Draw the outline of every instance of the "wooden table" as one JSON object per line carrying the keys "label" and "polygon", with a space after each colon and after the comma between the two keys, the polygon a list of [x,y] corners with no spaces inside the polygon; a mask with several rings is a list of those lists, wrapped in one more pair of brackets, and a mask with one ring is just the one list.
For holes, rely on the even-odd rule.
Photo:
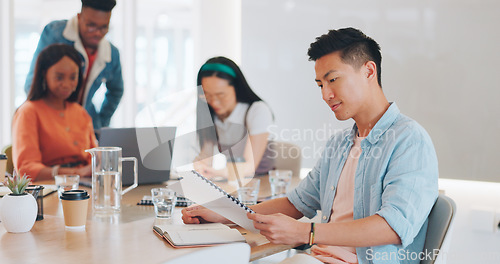
{"label": "wooden table", "polygon": [[[56,193],[44,197],[44,219],[36,222],[33,228],[30,232],[18,234],[7,233],[0,222],[0,263],[6,263],[125,263],[141,263],[147,259],[147,263],[160,263],[199,249],[197,248],[174,249],[165,241],[156,236],[151,229],[154,224],[161,224],[163,220],[154,218],[154,210],[152,206],[140,206],[135,204],[145,195],[150,195],[150,188],[166,185],[162,185],[142,185],[126,194],[122,198],[121,212],[112,216],[100,217],[93,215],[89,204],[89,213],[85,231],[70,231],[65,229],[61,204]],[[272,245],[263,235],[246,232],[245,237],[251,248],[251,261],[265,257],[292,248],[287,245]],[[270,195],[269,185],[267,177],[261,177],[261,197]],[[173,219],[168,221],[180,222],[180,208],[176,208]],[[292,185],[296,185],[300,181],[297,176]],[[53,182],[45,182],[37,184],[53,184]],[[80,188],[90,190],[89,188]]]}

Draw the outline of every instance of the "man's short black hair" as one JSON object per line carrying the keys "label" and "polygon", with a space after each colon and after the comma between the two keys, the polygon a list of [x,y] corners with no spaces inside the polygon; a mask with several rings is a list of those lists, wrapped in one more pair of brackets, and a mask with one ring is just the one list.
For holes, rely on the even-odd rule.
{"label": "man's short black hair", "polygon": [[82,7],[89,7],[98,10],[102,11],[109,12],[113,9],[116,4],[116,1],[114,0],[81,0],[82,2]]}
{"label": "man's short black hair", "polygon": [[382,59],[379,45],[376,41],[369,37],[359,30],[351,27],[336,30],[329,30],[328,33],[316,38],[316,42],[312,42],[308,51],[309,60],[315,61],[320,58],[333,52],[340,51],[340,56],[343,62],[353,66],[356,70],[368,61],[372,61],[376,63],[378,82],[381,88],[381,61]]}

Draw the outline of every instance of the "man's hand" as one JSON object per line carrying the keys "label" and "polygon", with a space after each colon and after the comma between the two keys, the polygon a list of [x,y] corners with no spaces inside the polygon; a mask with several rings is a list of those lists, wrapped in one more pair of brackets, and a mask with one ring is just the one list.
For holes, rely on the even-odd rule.
{"label": "man's hand", "polygon": [[223,223],[227,224],[231,222],[222,216],[202,206],[195,204],[183,209],[182,210],[182,219],[185,224],[197,224],[209,222],[216,222]]}
{"label": "man's hand", "polygon": [[278,244],[297,245],[309,243],[310,223],[306,223],[298,221],[290,217],[280,213],[268,215],[247,213],[248,218],[254,221],[254,227],[260,230],[260,233],[266,237],[271,243]]}

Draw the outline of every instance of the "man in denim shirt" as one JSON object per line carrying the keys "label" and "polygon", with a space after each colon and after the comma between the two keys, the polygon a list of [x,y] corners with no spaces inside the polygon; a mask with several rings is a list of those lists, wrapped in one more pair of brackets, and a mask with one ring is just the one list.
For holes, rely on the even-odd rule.
{"label": "man in denim shirt", "polygon": [[[84,76],[84,84],[78,99],[78,101],[87,111],[92,118],[93,124],[95,130],[109,126],[110,120],[116,109],[122,97],[124,87],[119,52],[116,47],[104,38],[109,29],[109,24],[112,10],[116,4],[116,0],[82,0],[82,7],[81,12],[71,19],[54,21],[45,26],[37,46],[25,84],[25,90],[27,94],[30,90],[36,61],[39,53],[47,46],[54,43],[62,43],[74,46],[76,50],[80,53],[84,62],[83,68]],[[96,92],[103,83],[106,87],[105,97],[99,110],[95,106],[92,100]]]}
{"label": "man in denim shirt", "polygon": [[[251,208],[258,213],[248,215],[254,222],[254,226],[273,243],[284,244],[319,244],[311,248],[311,255],[299,254],[282,263],[420,263],[427,227],[427,217],[438,195],[438,172],[437,159],[431,139],[423,128],[415,121],[401,114],[396,103],[389,103],[382,92],[380,68],[381,60],[380,47],[375,41],[356,29],[347,28],[332,30],[316,39],[311,45],[307,55],[315,62],[316,82],[320,89],[324,100],[339,120],[354,119],[355,123],[353,127],[331,137],[320,160],[299,186],[284,197],[261,203]],[[197,215],[208,221],[227,222],[223,218],[197,206],[183,210],[183,220],[187,223],[198,223]],[[322,210],[321,222],[314,225],[295,220],[304,216],[313,218],[318,210]]]}

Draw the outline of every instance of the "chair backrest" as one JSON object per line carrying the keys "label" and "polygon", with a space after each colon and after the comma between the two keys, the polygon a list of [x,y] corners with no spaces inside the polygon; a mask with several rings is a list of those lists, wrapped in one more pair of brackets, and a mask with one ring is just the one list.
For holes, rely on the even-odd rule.
{"label": "chair backrest", "polygon": [[6,172],[10,173],[11,175],[13,172],[13,167],[14,169],[12,158],[12,145],[7,145],[2,149],[2,153],[4,153],[7,157],[7,161]]}
{"label": "chair backrest", "polygon": [[455,215],[456,211],[456,206],[454,201],[450,198],[440,193],[429,215],[428,220],[428,227],[424,247],[424,252],[433,252],[431,256],[434,256],[434,258],[421,260],[420,264],[434,264],[436,261],[439,255],[435,256],[433,254],[435,249],[441,251],[445,239],[447,235],[451,228],[452,221]]}
{"label": "chair backrest", "polygon": [[275,161],[275,165],[276,169],[283,169],[292,170],[293,176],[300,176],[301,162],[301,150],[299,146],[288,142],[274,141],[273,148],[275,155],[276,153]]}
{"label": "chair backrest", "polygon": [[201,249],[195,251],[181,256],[163,263],[164,264],[190,264],[194,263],[215,264],[225,263],[240,264],[248,264],[250,259],[250,246],[246,243],[233,243],[221,245],[208,247]]}

